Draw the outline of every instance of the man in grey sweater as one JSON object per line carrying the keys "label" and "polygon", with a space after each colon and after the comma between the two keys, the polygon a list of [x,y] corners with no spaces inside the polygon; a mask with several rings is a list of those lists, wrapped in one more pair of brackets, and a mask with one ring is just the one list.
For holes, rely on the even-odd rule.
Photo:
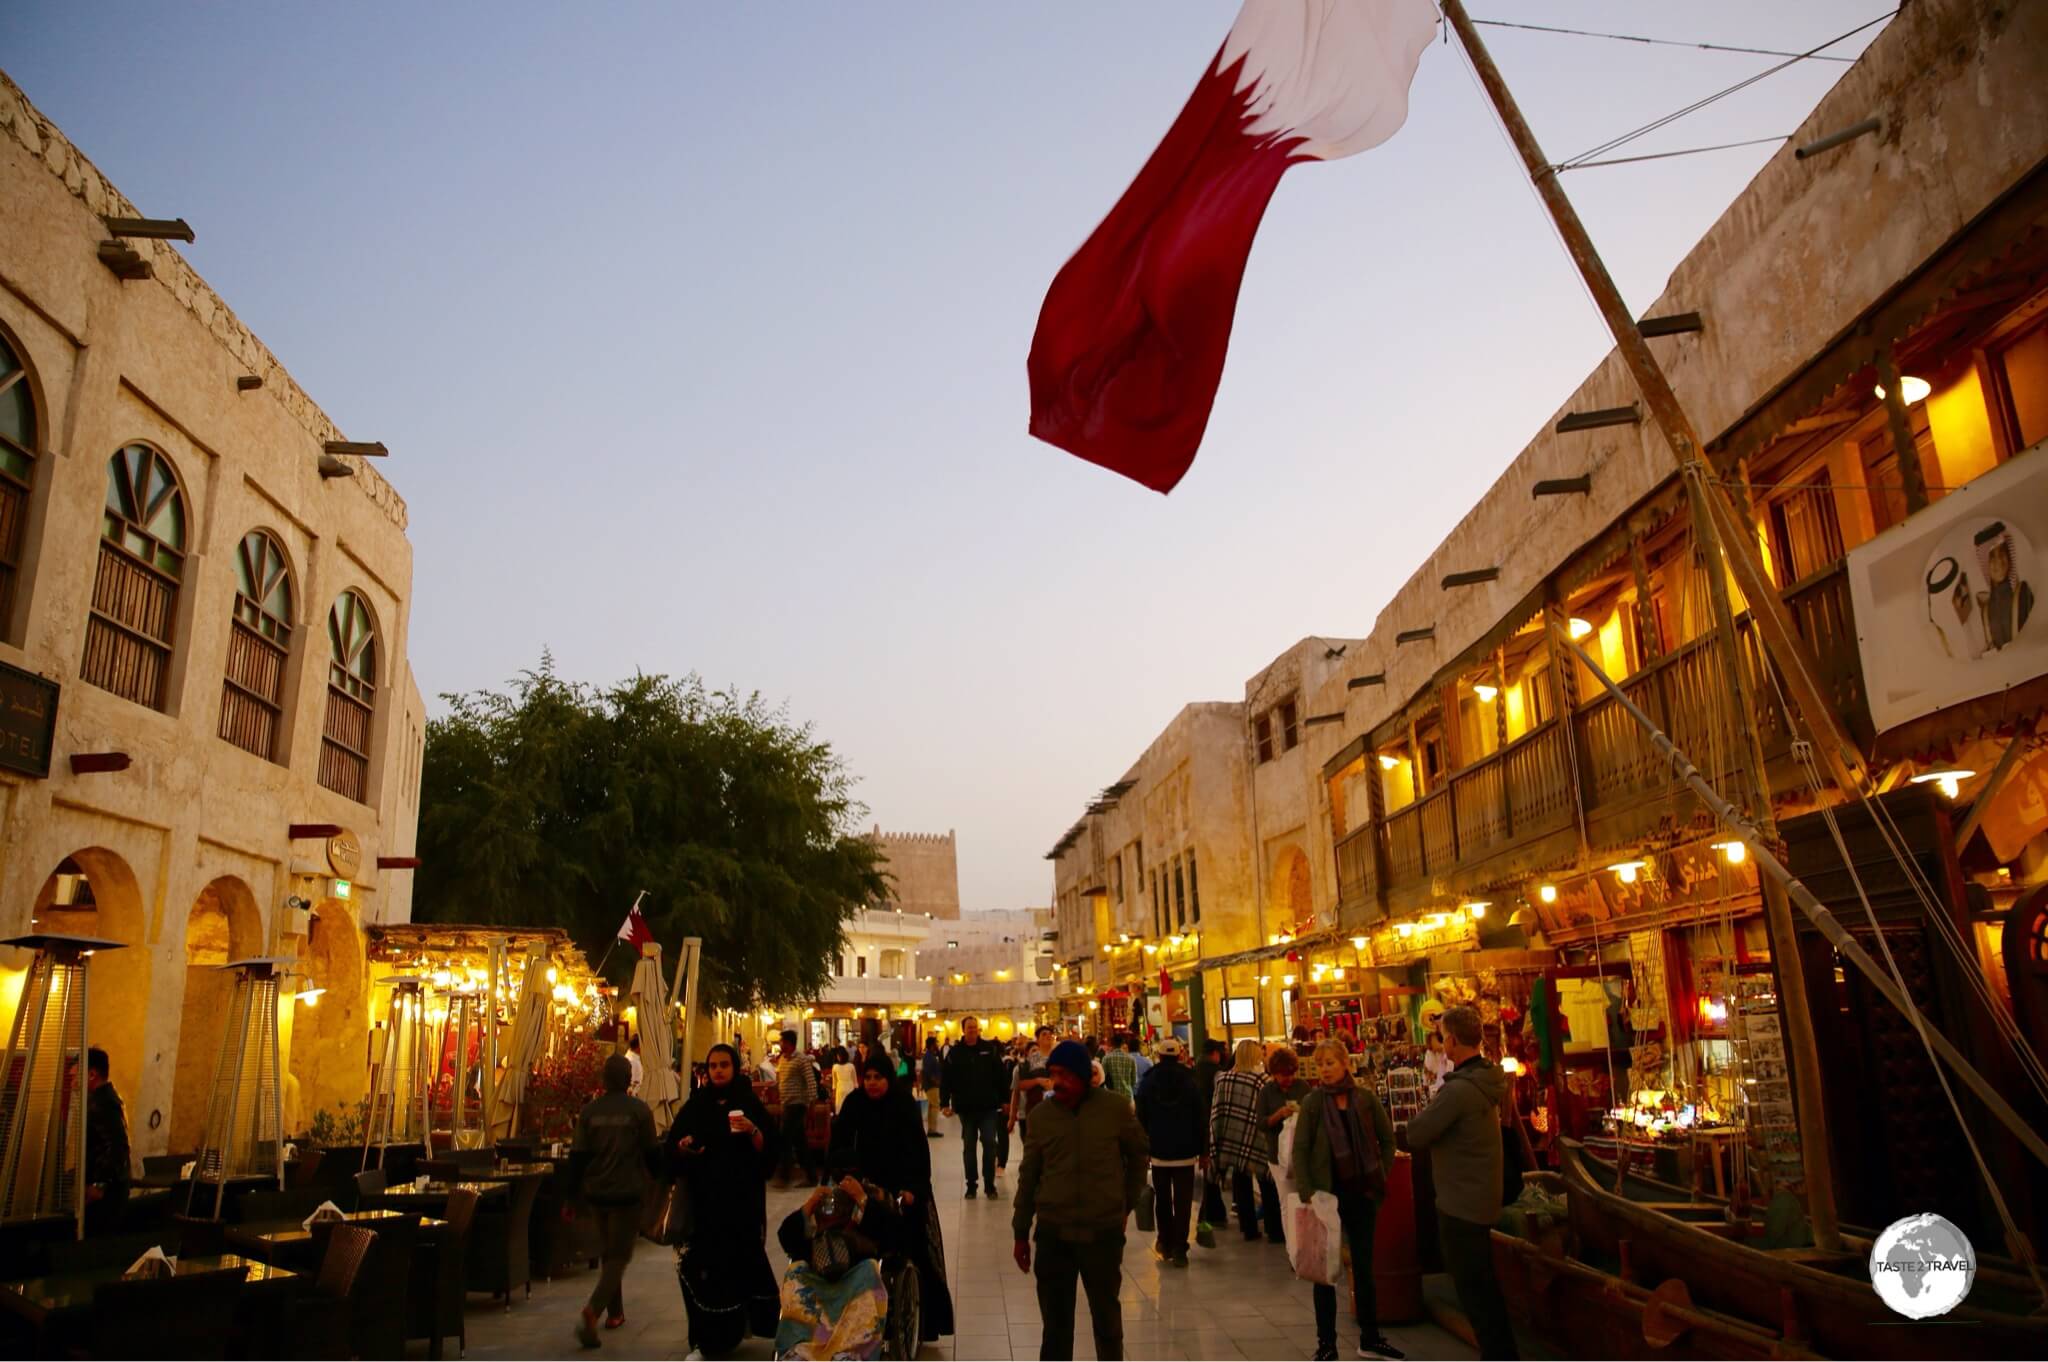
{"label": "man in grey sweater", "polygon": [[1481,1020],[1473,1007],[1461,1006],[1445,1010],[1439,1022],[1452,1069],[1432,1103],[1406,1123],[1406,1142],[1413,1152],[1429,1151],[1436,1198],[1440,1244],[1461,1305],[1472,1326],[1482,1359],[1515,1359],[1519,1355],[1506,1304],[1493,1269],[1491,1231],[1501,1211],[1503,1149],[1501,1113],[1508,1085],[1505,1073],[1481,1054]]}

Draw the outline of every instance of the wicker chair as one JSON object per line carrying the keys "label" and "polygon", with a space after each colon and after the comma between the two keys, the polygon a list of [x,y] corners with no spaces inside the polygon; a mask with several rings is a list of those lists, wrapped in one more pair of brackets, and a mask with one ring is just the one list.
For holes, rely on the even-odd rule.
{"label": "wicker chair", "polygon": [[353,1180],[356,1197],[356,1209],[363,1209],[367,1207],[370,1200],[386,1191],[388,1186],[386,1175],[382,1169],[370,1169],[355,1174]]}
{"label": "wicker chair", "polygon": [[172,1215],[170,1228],[177,1236],[180,1256],[216,1256],[226,1251],[226,1227],[220,1222],[206,1218],[183,1215]]}
{"label": "wicker chair", "polygon": [[328,1236],[326,1248],[312,1288],[295,1303],[289,1335],[301,1358],[344,1359],[353,1355],[351,1325],[364,1274],[363,1269],[377,1236],[355,1224],[336,1225]]}
{"label": "wicker chair", "polygon": [[509,1198],[503,1211],[482,1210],[477,1213],[469,1253],[468,1289],[502,1297],[509,1309],[513,1290],[520,1287],[531,1293],[530,1221],[542,1178],[539,1174],[522,1175],[508,1183]]}
{"label": "wicker chair", "polygon": [[480,1198],[472,1188],[458,1188],[450,1195],[436,1252],[415,1251],[409,1294],[407,1339],[423,1338],[428,1341],[430,1359],[443,1356],[443,1340],[453,1335],[458,1341],[458,1355],[467,1348],[464,1312],[468,1245]]}

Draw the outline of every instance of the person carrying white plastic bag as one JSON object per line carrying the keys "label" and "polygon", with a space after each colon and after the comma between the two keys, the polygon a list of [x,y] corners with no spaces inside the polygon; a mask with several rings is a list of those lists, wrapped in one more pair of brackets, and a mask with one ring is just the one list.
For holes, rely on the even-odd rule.
{"label": "person carrying white plastic bag", "polygon": [[1378,1205],[1384,1198],[1395,1155],[1392,1122],[1372,1088],[1353,1082],[1350,1054],[1341,1041],[1327,1040],[1317,1047],[1312,1062],[1318,1080],[1288,1123],[1291,1129],[1286,1215],[1287,1243],[1297,1274],[1315,1283],[1313,1296],[1318,1338],[1315,1359],[1336,1359],[1337,1280],[1343,1247],[1350,1248],[1352,1287],[1360,1330],[1359,1356],[1398,1359],[1404,1356],[1378,1329],[1373,1273],[1373,1251]]}

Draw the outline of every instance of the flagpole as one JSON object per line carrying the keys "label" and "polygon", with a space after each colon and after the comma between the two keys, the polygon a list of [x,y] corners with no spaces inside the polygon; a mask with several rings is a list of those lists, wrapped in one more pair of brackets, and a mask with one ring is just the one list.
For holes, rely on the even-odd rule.
{"label": "flagpole", "polygon": [[[617,941],[622,938],[616,933],[593,973],[601,979],[604,967],[616,947]],[[635,902],[630,906],[626,921],[629,925],[633,916],[638,912],[641,902],[645,897],[648,891],[642,890],[636,894]]]}
{"label": "flagpole", "polygon": [[[1600,256],[1460,0],[1441,0],[1441,10],[1454,30],[1598,308],[1677,463],[1710,567],[1720,558],[1735,577],[1756,624],[1827,767],[1844,793],[1859,789],[1865,772],[1860,749],[1820,693],[1816,669],[1723,491],[1707,483],[1701,441]],[[1819,1080],[1818,1053],[1795,927],[1784,887],[1764,876],[1761,897],[1788,1028],[1809,1215],[1816,1245],[1826,1251],[1840,1248],[1829,1137]],[[1761,836],[1775,838],[1770,798],[1753,715],[1744,704],[1745,751],[1754,821]],[[1709,572],[1712,602],[1738,701],[1744,692],[1740,661],[1727,646],[1734,634],[1724,579],[1718,569]]]}

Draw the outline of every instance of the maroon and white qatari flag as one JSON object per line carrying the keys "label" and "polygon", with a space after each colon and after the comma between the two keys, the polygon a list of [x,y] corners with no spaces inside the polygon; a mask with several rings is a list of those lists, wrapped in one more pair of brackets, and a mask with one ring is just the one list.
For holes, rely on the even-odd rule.
{"label": "maroon and white qatari flag", "polygon": [[1406,120],[1409,86],[1438,19],[1430,0],[1246,0],[1221,49],[1164,139],[1107,217],[1055,277],[1042,308],[1027,365],[1031,392],[1030,434],[1163,493],[1175,487],[1194,460],[1217,392],[1246,261],[1267,203],[1282,174],[1295,163],[1349,156],[1382,143]]}

